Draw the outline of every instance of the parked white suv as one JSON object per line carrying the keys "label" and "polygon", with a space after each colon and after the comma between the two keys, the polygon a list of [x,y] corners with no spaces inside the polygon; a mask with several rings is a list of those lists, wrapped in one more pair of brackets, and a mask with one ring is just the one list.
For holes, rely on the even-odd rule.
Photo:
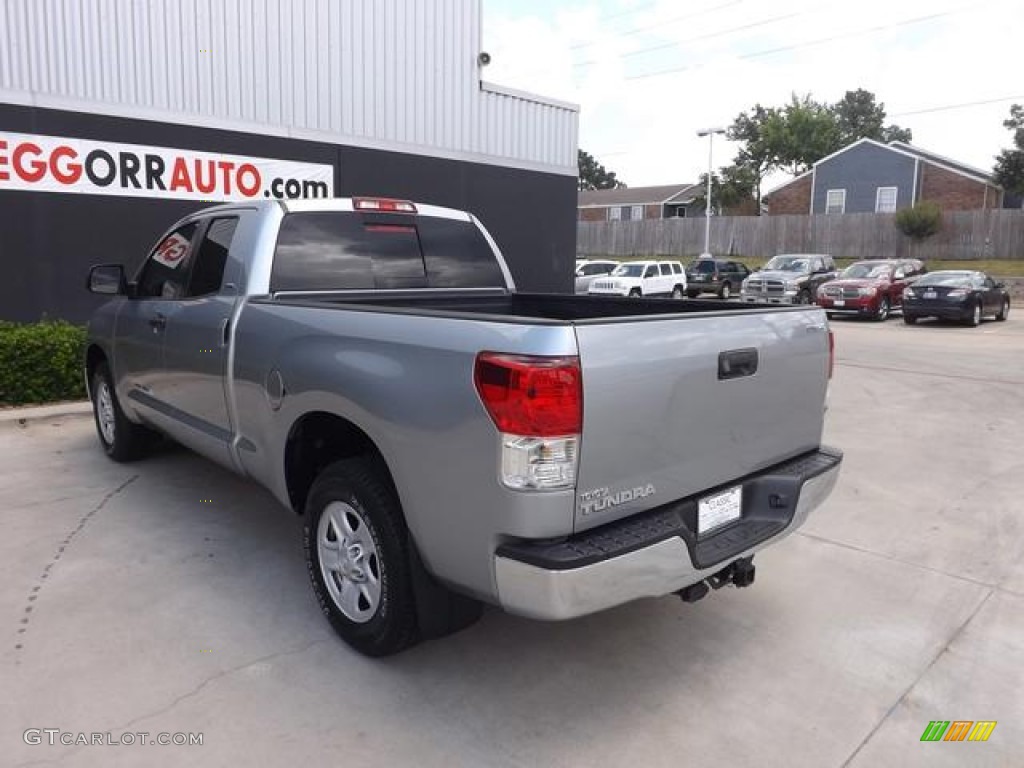
{"label": "parked white suv", "polygon": [[681,263],[677,261],[636,261],[621,264],[607,277],[594,280],[589,286],[588,293],[592,295],[648,296],[671,296],[675,298],[683,298],[687,287],[685,271]]}

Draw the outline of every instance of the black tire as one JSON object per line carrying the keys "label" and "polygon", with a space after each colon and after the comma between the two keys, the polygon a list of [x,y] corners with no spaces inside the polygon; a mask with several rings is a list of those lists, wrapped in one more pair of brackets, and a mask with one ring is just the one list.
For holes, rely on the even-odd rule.
{"label": "black tire", "polygon": [[914,315],[908,314],[905,311],[903,315],[903,320],[906,325],[913,325],[917,323],[918,317]]}
{"label": "black tire", "polygon": [[641,297],[643,292],[638,288],[634,288],[629,291],[629,297]]}
{"label": "black tire", "polygon": [[1008,298],[1004,298],[1001,307],[1000,311],[994,316],[997,321],[1006,321],[1010,310],[1010,302]]}
{"label": "black tire", "polygon": [[694,299],[698,297],[700,292],[696,291],[688,290],[686,293],[687,297],[691,299]]}
{"label": "black tire", "polygon": [[889,297],[883,296],[880,301],[873,319],[879,322],[884,322],[889,316],[891,307]]}
{"label": "black tire", "polygon": [[981,302],[978,301],[974,303],[970,317],[965,321],[968,326],[973,327],[978,327],[981,323],[983,314]]}
{"label": "black tire", "polygon": [[144,456],[156,441],[157,435],[150,430],[129,420],[120,406],[108,364],[104,361],[97,364],[93,372],[90,386],[94,418],[98,436],[105,453],[112,459],[119,462],[128,462],[136,460]]}
{"label": "black tire", "polygon": [[[324,614],[340,637],[358,652],[373,657],[395,654],[418,642],[415,596],[411,580],[409,535],[395,493],[371,460],[361,457],[338,461],[324,468],[313,483],[305,505],[304,546],[307,564],[314,592]],[[332,530],[339,551],[338,568],[322,567],[320,551],[331,552]],[[349,616],[339,601],[347,589],[359,594],[351,608],[354,613],[365,610],[366,616]],[[354,545],[359,545],[359,555],[352,555]],[[341,521],[341,531],[335,523]]]}
{"label": "black tire", "polygon": [[800,305],[808,305],[812,303],[812,298],[811,293],[807,289],[803,289],[797,294],[796,299],[796,303]]}
{"label": "black tire", "polygon": [[721,287],[718,293],[719,298],[726,300],[731,297],[731,286],[729,282],[725,282]]}

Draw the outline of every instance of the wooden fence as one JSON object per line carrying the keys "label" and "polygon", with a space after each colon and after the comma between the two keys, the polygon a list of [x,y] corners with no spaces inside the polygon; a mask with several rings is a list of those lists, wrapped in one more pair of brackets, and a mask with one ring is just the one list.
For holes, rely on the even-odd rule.
{"label": "wooden fence", "polygon": [[[843,258],[895,258],[904,257],[934,259],[1024,259],[1024,210],[1005,210],[1001,209],[946,213],[940,232],[920,243],[915,243],[895,229],[894,214],[784,215],[752,217],[718,217],[711,220],[711,251],[716,254],[761,258],[787,252],[820,252]],[[622,257],[669,255],[688,257],[704,251],[704,218],[677,219],[605,222],[582,222],[578,224],[577,253],[589,256],[604,255]]]}

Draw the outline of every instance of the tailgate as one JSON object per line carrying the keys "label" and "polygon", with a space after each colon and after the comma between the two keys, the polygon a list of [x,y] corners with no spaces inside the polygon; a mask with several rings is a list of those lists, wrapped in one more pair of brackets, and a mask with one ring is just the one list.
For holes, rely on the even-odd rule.
{"label": "tailgate", "polygon": [[[820,446],[828,375],[828,331],[823,311],[817,309],[679,317],[607,324],[580,324],[576,328],[583,377],[584,414],[577,480],[575,530],[580,531],[719,486]],[[756,370],[750,374],[750,363],[756,352]]]}

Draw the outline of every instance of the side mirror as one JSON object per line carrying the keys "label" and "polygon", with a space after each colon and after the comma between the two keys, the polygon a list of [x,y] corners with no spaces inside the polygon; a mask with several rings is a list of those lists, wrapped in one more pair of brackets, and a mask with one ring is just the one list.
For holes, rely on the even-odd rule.
{"label": "side mirror", "polygon": [[996,282],[994,286],[995,289],[997,289],[1001,290],[1005,288],[1005,284],[1002,282]]}
{"label": "side mirror", "polygon": [[123,295],[127,293],[127,286],[123,266],[118,264],[108,264],[91,266],[87,282],[87,289],[92,293],[103,295]]}

